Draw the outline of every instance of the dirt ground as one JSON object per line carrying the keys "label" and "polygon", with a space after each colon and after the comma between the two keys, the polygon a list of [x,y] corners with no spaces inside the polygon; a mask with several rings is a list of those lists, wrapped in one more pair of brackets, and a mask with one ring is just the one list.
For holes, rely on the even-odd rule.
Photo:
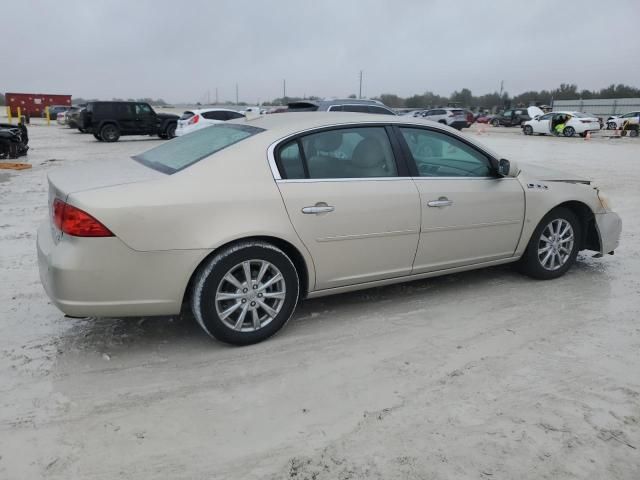
{"label": "dirt ground", "polygon": [[63,165],[105,162],[156,146],[160,140],[133,136],[112,144],[97,143],[93,137],[56,126],[34,125],[31,129],[30,170],[0,174],[0,479],[6,479],[354,479],[639,479],[640,468],[640,139],[524,137],[518,129],[488,128],[479,138],[506,157],[591,176],[607,193],[624,222],[621,246],[614,256],[597,259],[584,252],[566,277],[545,283],[522,277],[506,266],[304,302],[282,334],[259,345],[236,349],[212,341],[190,319],[67,319],[50,304],[39,283],[35,249],[35,229],[47,214],[46,173]]}

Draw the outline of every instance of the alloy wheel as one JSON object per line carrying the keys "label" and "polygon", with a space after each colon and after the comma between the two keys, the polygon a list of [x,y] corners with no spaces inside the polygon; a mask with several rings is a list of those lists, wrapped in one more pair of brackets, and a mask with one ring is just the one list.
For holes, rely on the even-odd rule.
{"label": "alloy wheel", "polygon": [[215,300],[216,311],[221,321],[232,330],[243,332],[252,332],[260,329],[271,323],[283,307],[286,296],[286,286],[284,277],[278,268],[268,261],[257,259],[243,261],[231,268],[222,278],[216,291]]}
{"label": "alloy wheel", "polygon": [[572,226],[567,220],[561,218],[552,220],[542,231],[538,244],[538,259],[542,267],[547,270],[552,271],[558,270],[565,265],[571,256],[574,245],[574,232]]}

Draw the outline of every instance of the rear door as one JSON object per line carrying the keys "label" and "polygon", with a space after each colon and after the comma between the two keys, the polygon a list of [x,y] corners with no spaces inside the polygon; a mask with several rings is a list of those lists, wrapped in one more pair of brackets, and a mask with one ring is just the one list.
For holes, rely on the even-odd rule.
{"label": "rear door", "polygon": [[407,175],[406,165],[398,162],[397,148],[394,149],[384,126],[329,128],[287,141],[275,149],[275,157],[278,170],[274,173],[293,226],[312,256],[316,272],[316,289],[326,289],[410,274],[417,246],[420,217],[419,197],[415,184]]}
{"label": "rear door", "polygon": [[520,238],[524,216],[524,190],[516,178],[500,178],[494,175],[489,156],[475,147],[450,134],[425,128],[411,126],[397,128],[399,139],[412,163],[410,167],[420,195],[421,211],[420,238],[412,273],[423,273],[512,257]]}

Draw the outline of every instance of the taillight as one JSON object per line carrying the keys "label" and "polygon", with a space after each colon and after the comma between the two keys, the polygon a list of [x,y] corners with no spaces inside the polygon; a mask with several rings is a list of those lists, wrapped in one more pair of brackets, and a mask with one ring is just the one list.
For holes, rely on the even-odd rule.
{"label": "taillight", "polygon": [[192,125],[198,123],[200,117],[198,116],[200,115],[195,115],[188,120],[188,125]]}
{"label": "taillight", "polygon": [[82,210],[64,202],[59,199],[55,199],[53,203],[53,210],[52,212],[54,225],[64,233],[75,236],[82,237],[109,237],[114,236],[112,232],[92,216]]}

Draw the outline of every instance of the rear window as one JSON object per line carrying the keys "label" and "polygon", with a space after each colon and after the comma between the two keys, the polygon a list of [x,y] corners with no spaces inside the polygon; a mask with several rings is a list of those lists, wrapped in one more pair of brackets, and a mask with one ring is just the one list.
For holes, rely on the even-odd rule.
{"label": "rear window", "polygon": [[463,110],[452,110],[451,112],[455,115],[465,115],[465,111]]}
{"label": "rear window", "polygon": [[135,160],[153,169],[166,173],[171,174],[188,167],[208,156],[265,130],[254,126],[230,124],[222,124],[205,128],[184,136],[178,137],[146,152],[132,157]]}

